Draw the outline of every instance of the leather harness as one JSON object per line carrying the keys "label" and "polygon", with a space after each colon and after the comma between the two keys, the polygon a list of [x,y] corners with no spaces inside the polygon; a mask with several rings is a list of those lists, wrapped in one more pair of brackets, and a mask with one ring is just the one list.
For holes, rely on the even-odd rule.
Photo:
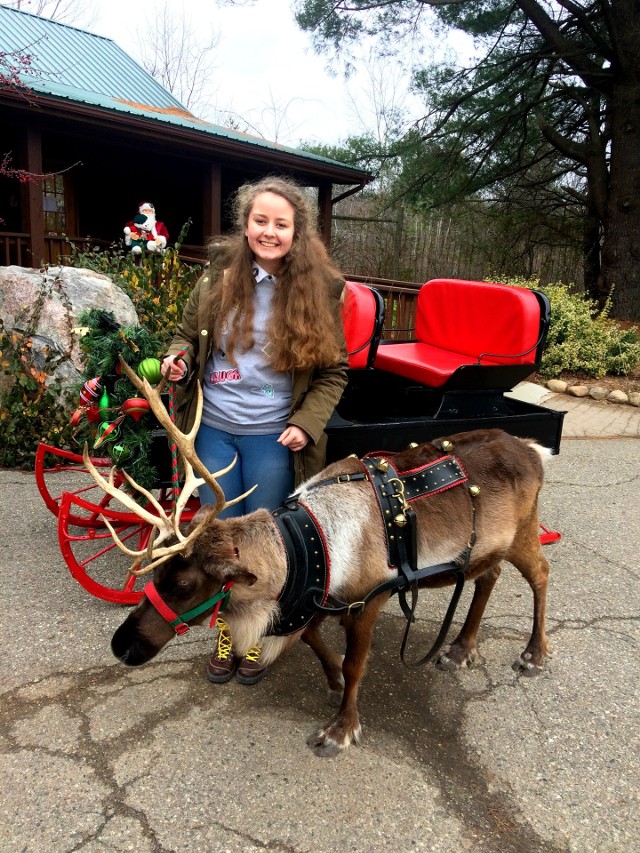
{"label": "leather harness", "polygon": [[[394,454],[371,453],[360,459],[363,471],[322,480],[309,487],[313,489],[332,484],[344,484],[355,481],[368,481],[373,488],[385,532],[389,567],[397,570],[396,576],[373,589],[362,601],[347,603],[329,594],[330,578],[330,557],[322,529],[309,507],[295,497],[286,501],[272,515],[282,538],[287,558],[287,578],[279,597],[280,617],[269,633],[282,636],[302,630],[317,613],[335,615],[360,613],[369,601],[384,592],[398,593],[400,605],[408,622],[400,652],[404,664],[412,669],[423,666],[437,654],[445,639],[464,585],[464,576],[475,540],[475,496],[478,491],[476,487],[469,487],[471,503],[471,532],[468,545],[458,561],[419,569],[417,565],[417,539],[416,516],[411,504],[417,500],[469,482],[468,477],[457,457],[447,453],[436,460],[414,469],[399,471],[392,462]],[[410,626],[415,620],[419,581],[438,575],[455,580],[455,589],[438,637],[429,652],[415,663],[407,663],[404,655]],[[450,442],[442,442],[441,450],[451,449]],[[411,604],[407,603],[406,594],[411,589]]]}

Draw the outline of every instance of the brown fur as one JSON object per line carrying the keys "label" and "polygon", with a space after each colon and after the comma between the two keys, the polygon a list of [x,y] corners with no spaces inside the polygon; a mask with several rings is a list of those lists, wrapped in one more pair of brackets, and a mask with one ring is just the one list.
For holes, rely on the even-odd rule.
{"label": "brown fur", "polygon": [[[544,625],[548,564],[540,548],[537,503],[543,478],[541,457],[546,453],[533,442],[515,438],[499,430],[481,430],[453,436],[454,452],[469,476],[469,484],[478,485],[476,528],[477,538],[466,577],[475,581],[475,593],[462,629],[439,662],[444,669],[470,666],[477,657],[477,633],[484,609],[498,576],[502,559],[510,561],[531,585],[534,601],[533,631],[516,667],[528,675],[541,670],[548,648]],[[179,614],[197,605],[232,580],[236,582],[224,615],[229,624],[237,652],[242,654],[265,634],[278,613],[278,596],[286,577],[286,559],[282,543],[269,513],[261,510],[244,517],[222,521],[211,518],[184,554],[155,569],[155,584],[164,601]],[[298,495],[321,522],[331,557],[331,593],[346,601],[359,601],[378,585],[396,574],[388,567],[384,532],[371,486],[363,481],[312,488],[316,481],[361,470],[360,460],[349,458],[333,464],[300,488]],[[263,648],[264,661],[269,663],[300,637],[318,655],[328,682],[330,698],[341,704],[335,716],[308,741],[318,755],[333,755],[360,739],[357,693],[365,669],[372,633],[386,594],[373,599],[361,614],[340,618],[346,634],[345,659],[328,648],[320,635],[321,617],[317,616],[305,630],[292,638],[265,637]],[[471,500],[467,486],[459,486],[436,495],[413,502],[418,524],[418,560],[421,567],[459,559],[472,534]],[[112,643],[113,653],[129,665],[145,663],[175,635],[145,598],[115,634]],[[394,455],[394,464],[398,470],[412,469],[443,455],[434,442]],[[454,581],[450,576],[424,584],[439,587]]]}

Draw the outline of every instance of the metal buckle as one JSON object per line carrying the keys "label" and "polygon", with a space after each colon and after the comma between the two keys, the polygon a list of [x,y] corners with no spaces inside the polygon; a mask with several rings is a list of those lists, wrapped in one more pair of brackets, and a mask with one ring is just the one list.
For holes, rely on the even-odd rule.
{"label": "metal buckle", "polygon": [[177,625],[173,626],[175,631],[177,635],[183,635],[189,631],[189,625],[184,622],[182,622]]}
{"label": "metal buckle", "polygon": [[410,508],[405,498],[404,491],[405,493],[404,483],[398,478],[390,478],[388,482],[390,486],[393,482],[398,484],[398,492],[395,492],[390,496],[398,499],[401,505],[403,512]]}
{"label": "metal buckle", "polygon": [[343,475],[338,475],[336,478],[336,482],[339,483],[346,483],[350,482],[351,478],[351,474],[341,474]]}

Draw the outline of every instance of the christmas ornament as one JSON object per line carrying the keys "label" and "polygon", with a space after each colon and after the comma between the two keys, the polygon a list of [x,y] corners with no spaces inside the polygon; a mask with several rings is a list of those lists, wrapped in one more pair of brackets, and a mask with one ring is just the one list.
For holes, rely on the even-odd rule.
{"label": "christmas ornament", "polygon": [[86,407],[85,412],[86,410],[87,419],[90,424],[98,423],[101,418],[100,410],[95,404],[90,406]]}
{"label": "christmas ornament", "polygon": [[161,363],[159,359],[155,358],[145,358],[139,363],[137,370],[138,375],[142,378],[146,378],[151,385],[157,385],[161,378]]}
{"label": "christmas ornament", "polygon": [[91,405],[97,398],[102,387],[100,377],[96,377],[85,382],[79,396],[81,405]]}
{"label": "christmas ornament", "polygon": [[109,397],[106,387],[102,393],[98,406],[102,419],[107,419],[109,415],[109,411],[110,403]]}
{"label": "christmas ornament", "polygon": [[132,417],[137,422],[146,414],[150,411],[150,406],[146,399],[139,397],[134,397],[124,401],[122,405],[122,412],[126,415]]}
{"label": "christmas ornament", "polygon": [[97,423],[101,418],[100,411],[96,405],[84,405],[77,408],[73,413],[70,420],[71,427],[77,427],[84,416],[86,416],[88,421],[90,424]]}
{"label": "christmas ornament", "polygon": [[112,446],[109,452],[109,454],[114,464],[119,465],[131,457],[131,449],[120,443]]}
{"label": "christmas ornament", "polygon": [[125,416],[122,415],[112,423],[104,422],[100,425],[98,432],[98,436],[92,448],[95,450],[107,441],[114,441],[117,437],[117,430]]}

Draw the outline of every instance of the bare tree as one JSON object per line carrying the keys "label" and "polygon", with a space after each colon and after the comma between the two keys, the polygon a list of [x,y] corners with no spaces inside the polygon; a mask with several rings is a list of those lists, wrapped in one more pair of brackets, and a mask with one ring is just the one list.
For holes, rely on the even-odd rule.
{"label": "bare tree", "polygon": [[63,23],[86,27],[93,23],[95,16],[95,10],[92,10],[84,0],[10,0],[6,1],[1,4],[26,12]]}
{"label": "bare tree", "polygon": [[165,3],[162,7],[154,8],[153,23],[144,25],[144,33],[138,32],[138,56],[143,67],[191,112],[205,119],[214,110],[213,97],[215,90],[211,84],[215,74],[214,52],[221,38],[218,33],[203,41],[199,38],[190,18],[185,14],[184,5],[178,14],[175,7]]}

